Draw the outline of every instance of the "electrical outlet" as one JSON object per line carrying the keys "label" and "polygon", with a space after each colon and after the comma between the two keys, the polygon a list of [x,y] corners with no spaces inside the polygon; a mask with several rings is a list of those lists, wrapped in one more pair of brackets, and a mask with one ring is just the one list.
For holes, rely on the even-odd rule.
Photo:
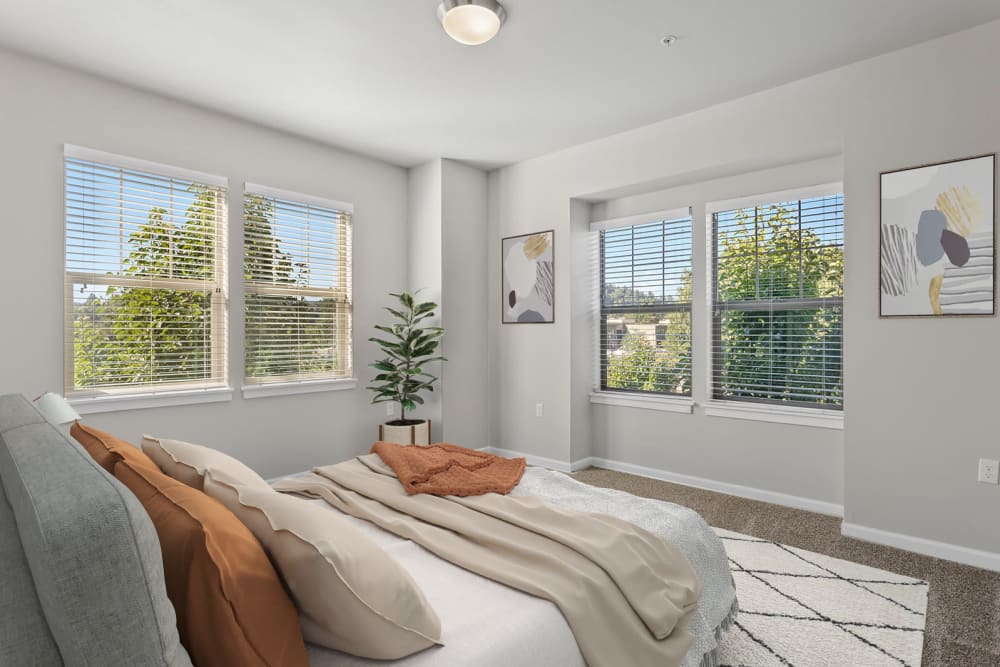
{"label": "electrical outlet", "polygon": [[386,416],[394,416],[395,412],[395,405],[391,402],[386,404]]}
{"label": "electrical outlet", "polygon": [[536,417],[542,417],[543,415],[543,403],[536,403],[535,409],[535,413]]}
{"label": "electrical outlet", "polygon": [[981,459],[979,461],[978,482],[985,483],[997,484],[1000,479],[1000,464],[997,460]]}

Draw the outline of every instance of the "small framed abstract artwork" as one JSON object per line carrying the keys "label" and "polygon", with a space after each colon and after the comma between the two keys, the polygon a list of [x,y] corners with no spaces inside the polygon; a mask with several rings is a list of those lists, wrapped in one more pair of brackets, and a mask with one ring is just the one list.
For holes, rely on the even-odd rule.
{"label": "small framed abstract artwork", "polygon": [[540,232],[502,239],[502,323],[552,323],[554,319],[554,230]]}
{"label": "small framed abstract artwork", "polygon": [[995,314],[996,242],[996,153],[969,158],[882,173],[880,184],[880,317],[991,316]]}

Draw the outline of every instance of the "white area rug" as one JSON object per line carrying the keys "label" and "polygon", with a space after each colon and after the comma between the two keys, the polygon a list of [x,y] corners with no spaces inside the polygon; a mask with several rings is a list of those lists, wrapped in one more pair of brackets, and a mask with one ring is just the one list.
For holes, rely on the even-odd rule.
{"label": "white area rug", "polygon": [[719,665],[730,667],[834,667],[920,666],[922,652],[928,587],[926,582],[808,551],[716,528],[725,545],[735,579],[740,609],[736,622],[720,643]]}

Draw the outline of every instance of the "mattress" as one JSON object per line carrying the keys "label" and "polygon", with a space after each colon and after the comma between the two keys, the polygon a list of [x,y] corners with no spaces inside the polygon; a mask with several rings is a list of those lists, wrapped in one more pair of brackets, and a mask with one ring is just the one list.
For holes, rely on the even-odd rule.
{"label": "mattress", "polygon": [[[506,667],[510,665],[534,665],[580,667],[586,665],[565,618],[554,604],[469,572],[440,558],[412,542],[381,529],[368,522],[341,513],[321,500],[309,500],[337,513],[368,536],[412,575],[441,619],[443,644],[391,663],[408,667],[449,666]],[[611,514],[669,539],[687,558],[704,584],[698,610],[690,617],[689,628],[695,639],[682,667],[695,667],[712,663],[711,656],[722,628],[727,627],[736,609],[735,592],[723,544],[696,512],[678,505],[639,497],[620,491],[597,488],[576,481],[565,474],[529,466],[511,495],[534,495],[555,506],[573,510]],[[313,645],[308,646],[311,667],[336,667],[382,665],[387,662],[361,658]]]}

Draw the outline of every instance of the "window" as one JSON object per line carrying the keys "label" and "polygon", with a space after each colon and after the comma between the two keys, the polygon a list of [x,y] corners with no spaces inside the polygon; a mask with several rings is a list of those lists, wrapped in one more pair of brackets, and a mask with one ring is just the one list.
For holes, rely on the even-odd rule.
{"label": "window", "polygon": [[254,385],[348,378],[352,376],[351,205],[247,184],[244,199],[245,359],[245,382]]}
{"label": "window", "polygon": [[65,394],[80,397],[221,386],[226,384],[226,310],[225,263],[226,179],[71,146],[65,147],[66,287],[66,351]]}
{"label": "window", "polygon": [[713,288],[712,397],[716,399],[797,405],[842,410],[843,240],[843,195],[824,192],[821,196],[781,197],[782,201],[760,205],[743,205],[717,210],[711,215],[714,251],[712,264]]}
{"label": "window", "polygon": [[616,227],[613,222],[600,231],[600,389],[607,390],[691,396],[692,219],[686,211],[673,212],[659,221]]}

